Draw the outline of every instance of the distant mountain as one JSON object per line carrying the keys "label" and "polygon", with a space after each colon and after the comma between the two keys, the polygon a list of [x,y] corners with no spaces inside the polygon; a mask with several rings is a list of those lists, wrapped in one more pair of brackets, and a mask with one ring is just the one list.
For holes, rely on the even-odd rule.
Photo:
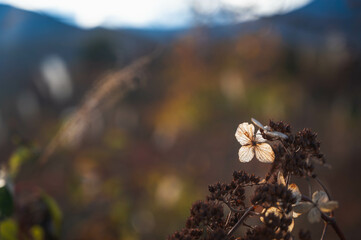
{"label": "distant mountain", "polygon": [[356,3],[359,1],[345,0],[315,0],[300,9],[299,9],[285,15],[298,16],[304,18],[329,19],[327,20],[334,19],[352,19],[356,17],[360,17],[360,6]]}
{"label": "distant mountain", "polygon": [[[105,70],[109,67],[118,67],[127,64],[130,60],[150,52],[158,46],[168,43],[185,33],[192,34],[186,29],[167,30],[157,29],[125,29],[113,30],[101,28],[86,30],[65,24],[57,19],[43,14],[31,12],[0,4],[0,108],[9,97],[13,97],[19,92],[30,87],[35,89],[39,88],[36,83],[41,76],[41,63],[49,56],[57,56],[64,61],[71,75],[86,79],[94,77],[93,70]],[[265,32],[265,40],[268,34],[274,34],[280,37],[286,45],[302,51],[306,47],[316,51],[322,51],[351,49],[354,53],[361,52],[361,12],[360,1],[354,0],[315,0],[301,8],[285,14],[262,18],[258,20],[231,25],[205,28],[204,34],[208,35],[208,41],[219,41],[237,38],[252,33]],[[81,75],[78,70],[82,68],[87,68],[88,76]]]}
{"label": "distant mountain", "polygon": [[35,83],[41,76],[41,64],[48,56],[56,56],[63,60],[68,67],[71,75],[76,74],[74,71],[85,61],[94,61],[88,65],[94,68],[101,68],[102,60],[110,64],[124,65],[132,59],[151,51],[157,45],[160,40],[164,39],[178,31],[172,31],[168,32],[164,31],[136,30],[129,29],[119,30],[111,30],[102,28],[98,28],[87,30],[75,27],[62,22],[52,17],[42,14],[23,10],[6,5],[0,4],[0,107],[4,104],[3,100],[8,100],[23,89],[34,88]]}
{"label": "distant mountain", "polygon": [[314,0],[302,8],[292,11],[286,14],[274,16],[261,20],[261,24],[268,25],[283,36],[286,42],[300,44],[314,45],[316,48],[323,47],[327,41],[336,36],[347,45],[349,45],[357,51],[361,51],[361,10],[360,5],[356,1],[348,0]]}
{"label": "distant mountain", "polygon": [[22,10],[6,5],[0,4],[0,29],[1,33],[0,38],[0,48],[11,47],[16,45],[23,44],[29,41],[39,40],[43,38],[49,39],[50,38],[56,38],[60,36],[65,37],[69,35],[73,36],[74,38],[79,36],[83,31],[72,26],[64,24],[52,17],[43,14]]}

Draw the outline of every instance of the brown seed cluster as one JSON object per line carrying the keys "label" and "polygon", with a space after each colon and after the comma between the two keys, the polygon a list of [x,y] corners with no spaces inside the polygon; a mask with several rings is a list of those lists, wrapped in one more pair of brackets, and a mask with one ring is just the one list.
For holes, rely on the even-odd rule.
{"label": "brown seed cluster", "polygon": [[[275,158],[268,173],[263,180],[260,178],[242,171],[234,171],[232,181],[228,183],[219,182],[208,187],[210,193],[204,201],[199,201],[193,204],[190,216],[186,222],[185,228],[168,237],[169,240],[237,240],[249,240],[282,239],[287,240],[296,239],[292,232],[295,222],[293,218],[294,214],[294,207],[300,202],[302,194],[289,180],[294,176],[303,178],[308,177],[315,178],[314,167],[316,163],[325,164],[325,159],[320,150],[320,143],[317,139],[317,134],[308,129],[304,129],[296,133],[292,133],[290,125],[283,122],[276,122],[270,121],[269,125],[265,127],[257,123],[262,135],[272,147],[275,154]],[[300,231],[298,235],[300,240],[311,240],[311,235],[309,231]],[[248,218],[258,218],[259,224],[253,226],[249,225]],[[249,197],[246,196],[246,188],[249,188],[255,192]],[[246,229],[246,233],[242,236],[236,231],[240,228]]]}
{"label": "brown seed cluster", "polygon": [[191,216],[187,220],[185,228],[178,232],[176,232],[171,236],[168,237],[168,239],[177,240],[195,240],[199,239],[210,240],[222,240],[226,239],[227,233],[224,227],[224,218],[223,207],[219,204],[213,201],[208,201],[204,202],[199,200],[198,202],[194,203],[191,209]]}
{"label": "brown seed cluster", "polygon": [[168,237],[168,239],[177,240],[184,239],[195,240],[200,239],[215,240],[234,239],[234,236],[227,236],[227,234],[242,216],[241,212],[236,212],[228,217],[224,216],[224,203],[233,209],[245,209],[245,187],[250,187],[260,184],[261,178],[254,175],[250,175],[243,171],[234,171],[233,176],[233,180],[229,183],[218,183],[208,186],[210,194],[207,197],[207,201],[198,201],[194,203],[191,209],[189,218],[187,219],[185,228],[179,232],[175,232],[173,235]]}
{"label": "brown seed cluster", "polygon": [[306,231],[301,229],[299,233],[299,239],[302,240],[312,240],[310,231],[308,230]]}
{"label": "brown seed cluster", "polygon": [[293,195],[291,191],[285,186],[283,185],[279,185],[276,183],[272,184],[268,184],[261,186],[256,189],[255,194],[251,201],[254,205],[264,206],[262,207],[267,208],[268,208],[273,206],[282,208],[286,213],[288,213],[293,210],[292,209],[292,204],[296,204],[296,199]]}
{"label": "brown seed cluster", "polygon": [[320,150],[320,143],[317,139],[317,134],[308,129],[304,129],[294,134],[291,131],[290,125],[283,122],[276,122],[270,121],[269,125],[272,130],[280,132],[287,135],[288,139],[278,139],[276,140],[265,134],[263,130],[261,131],[263,136],[267,139],[274,142],[274,151],[276,156],[275,160],[267,177],[267,181],[278,169],[282,171],[284,176],[292,175],[302,177],[314,175],[314,163],[324,164],[325,160],[323,155]]}

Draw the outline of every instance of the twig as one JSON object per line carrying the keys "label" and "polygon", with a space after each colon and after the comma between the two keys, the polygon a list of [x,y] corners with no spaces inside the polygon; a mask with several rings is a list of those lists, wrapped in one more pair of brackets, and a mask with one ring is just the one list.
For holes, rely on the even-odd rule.
{"label": "twig", "polygon": [[232,235],[242,223],[244,220],[248,215],[253,208],[254,210],[254,206],[253,205],[247,209],[242,216],[238,221],[232,228],[228,233],[227,235],[228,239],[231,235],[232,237]]}
{"label": "twig", "polygon": [[258,186],[267,184],[267,182],[263,182],[265,183],[261,183],[249,184],[242,185],[242,187],[245,187],[252,186],[250,187],[254,186]]}
{"label": "twig", "polygon": [[226,227],[229,223],[229,221],[232,214],[232,211],[230,211],[227,217],[227,219],[225,225]]}
{"label": "twig", "polygon": [[328,224],[329,223],[325,222],[322,234],[320,240],[323,240],[325,236],[328,225]]}
{"label": "twig", "polygon": [[242,213],[246,210],[242,210],[236,209],[231,206],[229,202],[223,199],[222,202],[226,204],[229,209],[233,212],[238,213]]}
{"label": "twig", "polygon": [[[333,200],[331,198],[331,196],[328,191],[324,184],[323,184],[319,178],[315,175],[312,176],[323,189],[326,194],[327,194],[329,200]],[[330,214],[332,218],[334,216],[334,212],[332,210]]]}
{"label": "twig", "polygon": [[327,195],[330,201],[331,199],[332,201],[331,196],[328,191],[324,184],[323,184],[319,178],[315,175],[313,176],[312,176],[318,183],[323,189]]}
{"label": "twig", "polygon": [[308,185],[309,196],[312,196],[312,189],[309,178],[308,177],[306,178]]}
{"label": "twig", "polygon": [[[227,206],[230,210],[231,212],[236,213],[243,213],[247,210],[246,209],[240,210],[241,209],[236,209],[231,206],[229,202],[223,199],[222,202],[227,205]],[[252,211],[249,212],[253,215],[259,215],[259,213]]]}
{"label": "twig", "polygon": [[252,229],[252,230],[256,229],[254,227],[244,222],[243,221],[243,225]]}
{"label": "twig", "polygon": [[290,151],[288,150],[280,139],[277,139],[281,144],[285,150],[289,155],[291,158],[292,155]]}

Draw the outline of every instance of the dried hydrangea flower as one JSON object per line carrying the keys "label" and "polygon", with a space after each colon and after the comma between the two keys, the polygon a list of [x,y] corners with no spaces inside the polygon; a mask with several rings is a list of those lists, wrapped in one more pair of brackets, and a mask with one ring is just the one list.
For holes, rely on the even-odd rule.
{"label": "dried hydrangea flower", "polygon": [[261,129],[263,129],[265,134],[269,136],[275,138],[279,138],[286,139],[289,137],[285,134],[280,132],[275,131],[271,131],[271,128],[269,126],[265,126],[257,120],[253,118],[251,118],[251,120],[255,125]]}
{"label": "dried hydrangea flower", "polygon": [[[291,185],[290,183],[287,187],[292,193],[292,194],[296,199],[296,203],[292,206],[296,206],[301,201],[302,195],[297,185],[293,183]],[[283,174],[279,170],[277,178],[277,182],[279,185],[283,185],[286,186],[286,183]],[[293,218],[297,218],[297,217],[302,214],[292,211],[292,216]]]}
{"label": "dried hydrangea flower", "polygon": [[238,126],[236,131],[235,136],[238,141],[242,146],[239,150],[239,160],[242,162],[248,162],[252,160],[255,154],[257,159],[262,162],[267,163],[271,163],[274,161],[275,155],[272,148],[266,141],[258,130],[257,134],[254,134],[255,129],[253,124],[251,124],[244,122]]}
{"label": "dried hydrangea flower", "polygon": [[313,193],[312,198],[312,203],[310,202],[302,202],[293,207],[293,211],[297,212],[298,213],[304,213],[308,212],[308,218],[309,222],[313,223],[318,222],[321,220],[321,211],[325,213],[328,213],[332,211],[338,207],[338,202],[336,201],[330,201],[327,195],[324,191],[317,191]]}
{"label": "dried hydrangea flower", "polygon": [[[279,208],[275,207],[270,207],[268,208],[266,210],[266,208],[262,210],[262,214],[263,213],[265,217],[267,217],[271,214],[274,214],[276,217],[281,218],[282,218],[283,214],[281,210]],[[290,225],[288,227],[288,232],[292,232],[292,231],[294,227],[294,221],[292,218],[292,221]],[[265,221],[263,216],[260,217],[261,222],[263,222],[264,224]],[[277,233],[281,230],[279,229],[277,229],[276,232]],[[286,214],[286,217],[289,217],[289,214]]]}
{"label": "dried hydrangea flower", "polygon": [[[293,195],[296,199],[296,204],[297,204],[301,201],[302,195],[297,185],[293,183],[287,186],[290,191],[291,191]],[[278,174],[277,178],[277,182],[279,185],[283,185],[286,186],[286,183],[283,175],[281,171],[279,171]]]}

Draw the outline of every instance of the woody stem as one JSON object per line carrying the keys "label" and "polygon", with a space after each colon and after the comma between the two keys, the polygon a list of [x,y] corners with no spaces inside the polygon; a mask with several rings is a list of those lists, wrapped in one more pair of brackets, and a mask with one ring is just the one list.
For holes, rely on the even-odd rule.
{"label": "woody stem", "polygon": [[325,221],[323,230],[320,240],[323,240],[325,236],[328,225],[327,221],[326,223]]}
{"label": "woody stem", "polygon": [[253,208],[254,210],[254,206],[253,205],[251,206],[246,210],[242,216],[238,221],[232,228],[232,229],[228,232],[227,237],[233,236],[232,235],[242,223],[248,215]]}

